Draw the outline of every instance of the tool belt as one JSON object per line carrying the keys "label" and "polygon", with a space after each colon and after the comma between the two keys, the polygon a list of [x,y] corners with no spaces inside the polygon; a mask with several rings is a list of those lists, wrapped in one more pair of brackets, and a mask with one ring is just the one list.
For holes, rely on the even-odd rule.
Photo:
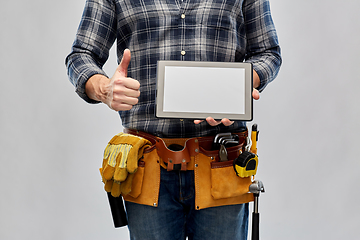
{"label": "tool belt", "polygon": [[[124,132],[130,134],[142,137],[151,142],[151,146],[144,149],[143,157],[139,162],[138,170],[134,174],[131,193],[122,196],[127,201],[157,207],[159,194],[160,182],[160,168],[162,167],[170,171],[177,170],[181,171],[194,170],[195,194],[195,205],[197,210],[211,207],[238,204],[250,202],[254,199],[253,194],[249,194],[249,187],[252,182],[250,177],[240,177],[236,175],[233,165],[235,159],[245,150],[246,140],[248,135],[247,131],[236,133],[240,139],[238,145],[227,148],[227,161],[220,161],[219,150],[212,150],[212,145],[215,137],[179,138],[160,138],[147,133],[129,129],[124,129]],[[172,148],[173,144],[182,146],[182,149],[176,150]]]}
{"label": "tool belt", "polygon": [[[176,170],[186,171],[187,170],[194,170],[194,157],[201,153],[209,157],[216,162],[220,162],[219,155],[219,150],[211,150],[212,144],[213,144],[214,136],[191,138],[160,138],[150,134],[143,132],[129,129],[125,129],[125,133],[131,134],[142,137],[148,140],[152,143],[152,146],[146,149],[145,152],[150,152],[156,148],[158,154],[161,160],[161,165],[169,171]],[[232,147],[227,149],[227,157],[233,160],[236,158],[244,151],[246,143],[246,139],[248,135],[247,131],[238,133],[234,133],[239,137],[239,145]],[[183,146],[181,150],[172,150],[170,146],[175,146],[173,145]]]}

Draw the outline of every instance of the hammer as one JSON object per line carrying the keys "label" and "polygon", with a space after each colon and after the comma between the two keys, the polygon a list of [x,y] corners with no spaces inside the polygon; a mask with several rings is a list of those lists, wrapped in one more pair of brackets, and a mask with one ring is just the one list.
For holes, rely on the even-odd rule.
{"label": "hammer", "polygon": [[249,187],[249,191],[254,194],[254,211],[252,215],[252,240],[259,240],[259,214],[258,209],[260,192],[265,192],[264,186],[262,182],[258,180],[255,180]]}

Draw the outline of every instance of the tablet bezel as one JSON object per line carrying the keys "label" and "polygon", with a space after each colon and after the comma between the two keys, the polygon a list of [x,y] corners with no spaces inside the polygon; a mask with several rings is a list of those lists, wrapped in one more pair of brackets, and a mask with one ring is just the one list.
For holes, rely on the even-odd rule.
{"label": "tablet bezel", "polygon": [[[237,62],[213,62],[191,61],[166,61],[162,60],[157,62],[157,75],[156,98],[156,117],[161,118],[168,118],[191,119],[204,119],[210,116],[216,119],[220,119],[227,118],[233,120],[252,121],[253,117],[253,100],[252,96],[253,86],[253,69],[251,63]],[[245,107],[244,105],[245,112],[244,114],[234,113],[226,113],[208,112],[204,113],[188,112],[174,112],[164,111],[163,106],[164,106],[165,68],[167,66],[193,67],[220,68],[240,68],[245,69]],[[204,82],[204,87],[203,91],[206,91],[206,85]],[[229,104],[225,100],[223,104]]]}

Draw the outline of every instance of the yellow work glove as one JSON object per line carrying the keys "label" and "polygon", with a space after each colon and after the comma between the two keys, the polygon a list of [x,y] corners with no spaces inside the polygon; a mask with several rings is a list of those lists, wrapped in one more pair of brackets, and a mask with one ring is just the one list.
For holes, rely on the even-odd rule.
{"label": "yellow work glove", "polygon": [[128,194],[131,190],[131,187],[133,176],[136,171],[138,167],[138,160],[143,156],[143,152],[145,148],[150,146],[151,144],[148,140],[131,134],[119,133],[112,138],[105,149],[102,168],[100,168],[102,179],[105,184],[105,191],[110,192],[112,196],[117,197],[122,193],[124,195]]}

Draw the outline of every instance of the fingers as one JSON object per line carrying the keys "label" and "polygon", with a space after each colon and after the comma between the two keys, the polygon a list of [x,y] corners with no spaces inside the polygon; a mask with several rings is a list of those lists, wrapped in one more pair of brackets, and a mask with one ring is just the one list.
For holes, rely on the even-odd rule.
{"label": "fingers", "polygon": [[225,118],[221,120],[221,123],[223,123],[223,125],[228,126],[232,125],[234,122],[235,121],[229,121],[231,120]]}
{"label": "fingers", "polygon": [[207,117],[206,120],[207,121],[209,125],[213,126],[217,126],[217,125],[221,124],[221,121],[217,121],[213,118],[211,117]]}
{"label": "fingers", "polygon": [[205,120],[194,120],[194,124],[199,124]]}
{"label": "fingers", "polygon": [[[217,121],[213,118],[211,117],[207,117],[209,118],[206,118],[207,123],[212,126],[216,126],[222,123],[220,122],[222,121]],[[199,124],[205,121],[203,120],[194,120],[194,124]]]}
{"label": "fingers", "polygon": [[112,94],[111,108],[117,111],[122,111],[129,110],[133,107],[132,106],[137,104],[138,102],[138,98],[140,95],[140,90],[139,92],[140,85],[138,81],[130,78],[123,78],[121,79],[116,79],[114,82]]}
{"label": "fingers", "polygon": [[[112,78],[113,90],[116,91],[120,92],[122,91],[127,92],[131,92],[135,91],[136,92],[139,90],[140,86],[140,82],[134,79],[125,77],[113,76]],[[129,95],[127,96],[131,96],[133,95]],[[127,90],[129,91],[126,91]]]}
{"label": "fingers", "polygon": [[[229,126],[233,124],[235,122],[233,121],[228,120],[230,119],[225,118],[220,121],[216,121],[215,119],[211,117],[207,117],[206,120],[208,124],[212,126],[216,126],[220,124],[222,124],[226,126]],[[205,120],[194,120],[194,123],[197,124],[198,124],[204,121]]]}

